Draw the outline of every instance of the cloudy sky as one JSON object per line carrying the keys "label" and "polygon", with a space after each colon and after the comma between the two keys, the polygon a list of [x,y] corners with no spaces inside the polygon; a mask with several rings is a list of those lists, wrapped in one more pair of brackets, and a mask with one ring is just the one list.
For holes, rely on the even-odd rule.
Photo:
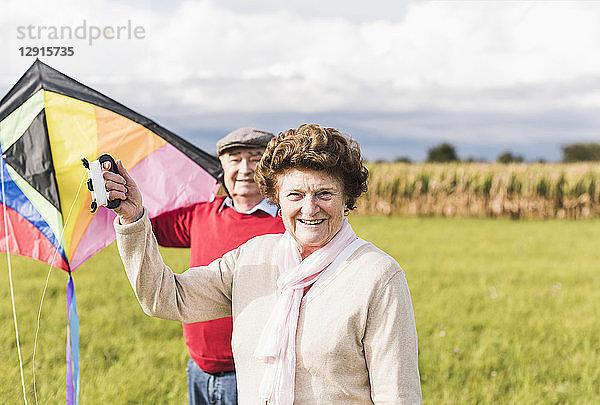
{"label": "cloudy sky", "polygon": [[[43,1],[8,0],[0,16],[0,94],[4,95],[35,59],[21,55],[20,46],[73,46],[74,56],[41,57],[47,64],[136,110],[212,153],[216,139],[239,126],[256,126],[276,132],[310,121],[333,126],[356,137],[369,159],[392,159],[403,156],[422,161],[429,147],[445,141],[454,144],[460,157],[494,159],[506,149],[531,159],[560,160],[562,145],[575,142],[600,141],[600,2],[595,1],[373,0],[360,2],[309,0],[297,1],[189,0],[169,1],[63,0]],[[85,38],[69,38],[66,33],[79,27]],[[92,38],[92,26],[112,37]],[[57,39],[49,34],[63,27],[63,37]]]}

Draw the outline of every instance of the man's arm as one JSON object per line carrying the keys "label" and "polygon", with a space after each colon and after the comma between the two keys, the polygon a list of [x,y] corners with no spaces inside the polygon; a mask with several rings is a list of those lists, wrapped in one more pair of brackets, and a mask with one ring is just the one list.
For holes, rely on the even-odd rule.
{"label": "man's arm", "polygon": [[157,241],[161,246],[169,247],[190,248],[190,230],[193,217],[194,205],[180,208],[162,214],[152,219],[151,220],[153,231],[156,237]]}

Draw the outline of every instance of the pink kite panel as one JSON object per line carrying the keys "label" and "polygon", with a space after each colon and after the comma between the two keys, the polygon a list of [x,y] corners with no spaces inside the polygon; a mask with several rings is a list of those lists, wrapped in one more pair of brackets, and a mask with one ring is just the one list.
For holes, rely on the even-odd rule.
{"label": "pink kite panel", "polygon": [[168,211],[197,202],[208,201],[212,200],[219,187],[218,182],[207,172],[170,144],[166,144],[148,156],[129,171],[142,192],[144,205],[147,209],[151,218]]}

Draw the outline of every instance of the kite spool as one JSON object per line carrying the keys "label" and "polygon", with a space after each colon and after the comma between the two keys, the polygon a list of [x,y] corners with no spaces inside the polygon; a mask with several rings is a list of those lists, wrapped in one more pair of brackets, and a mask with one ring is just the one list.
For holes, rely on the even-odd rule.
{"label": "kite spool", "polygon": [[120,204],[121,200],[109,200],[108,197],[102,172],[102,166],[104,162],[110,162],[110,171],[119,174],[116,164],[112,156],[105,154],[101,154],[96,161],[89,162],[86,158],[82,158],[83,165],[88,171],[88,177],[87,186],[92,195],[91,209],[91,213],[95,212],[99,206],[105,206],[111,209],[117,208]]}

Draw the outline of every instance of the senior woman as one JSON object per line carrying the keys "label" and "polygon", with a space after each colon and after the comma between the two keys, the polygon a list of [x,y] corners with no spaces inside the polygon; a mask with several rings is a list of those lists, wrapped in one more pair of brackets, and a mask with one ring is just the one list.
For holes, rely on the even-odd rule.
{"label": "senior woman", "polygon": [[192,268],[181,274],[173,273],[163,262],[137,187],[119,161],[120,176],[106,171],[105,177],[110,199],[122,199],[115,222],[118,247],[130,282],[144,311],[150,316],[193,323],[233,315],[232,347],[237,371],[240,404],[355,404],[384,403],[413,404],[421,402],[416,330],[410,294],[403,271],[394,259],[371,244],[357,237],[345,217],[346,213],[355,207],[356,199],[366,190],[367,170],[363,165],[359,145],[336,130],[315,125],[303,125],[279,135],[270,142],[256,170],[255,178],[263,194],[278,205],[286,230],[284,235],[265,235],[254,238],[205,267]]}

